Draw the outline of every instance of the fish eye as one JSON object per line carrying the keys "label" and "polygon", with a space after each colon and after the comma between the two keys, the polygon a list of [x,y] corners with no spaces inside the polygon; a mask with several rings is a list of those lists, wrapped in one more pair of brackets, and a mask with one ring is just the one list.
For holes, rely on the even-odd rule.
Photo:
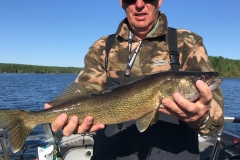
{"label": "fish eye", "polygon": [[196,80],[200,80],[204,81],[205,80],[205,76],[203,75],[196,77],[197,78],[194,80],[198,81]]}

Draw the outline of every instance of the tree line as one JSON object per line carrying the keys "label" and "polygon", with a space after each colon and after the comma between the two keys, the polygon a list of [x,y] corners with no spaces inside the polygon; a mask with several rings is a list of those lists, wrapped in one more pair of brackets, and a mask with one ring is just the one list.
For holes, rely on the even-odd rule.
{"label": "tree line", "polygon": [[[28,73],[47,74],[52,74],[52,73],[56,74],[67,73],[71,73],[78,74],[82,68],[74,67],[66,67],[46,66],[29,65],[21,64],[12,64],[0,63],[0,73]],[[221,77],[240,77],[240,60],[236,60],[220,57],[222,56],[209,56],[209,59],[212,64],[213,68],[219,73]]]}
{"label": "tree line", "polygon": [[236,60],[232,59],[224,58],[220,56],[214,57],[216,56],[209,56],[209,59],[212,64],[212,65],[215,70],[215,71],[219,72],[220,76],[223,77],[240,77],[240,60]]}
{"label": "tree line", "polygon": [[40,66],[34,65],[16,64],[12,64],[0,63],[0,73],[27,73],[44,74],[56,74],[69,73],[78,74],[81,70],[83,68],[73,67],[66,67],[48,66]]}

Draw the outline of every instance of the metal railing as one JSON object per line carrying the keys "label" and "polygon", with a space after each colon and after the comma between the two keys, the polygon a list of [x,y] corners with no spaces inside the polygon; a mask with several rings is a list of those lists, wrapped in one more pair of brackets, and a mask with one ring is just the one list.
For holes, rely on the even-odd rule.
{"label": "metal railing", "polygon": [[[206,159],[209,160],[217,160],[219,159],[220,151],[223,151],[224,151],[224,148],[221,150],[220,149],[221,138],[223,130],[223,129],[224,128],[220,129],[217,135],[217,137],[213,150],[212,154],[209,156],[210,157]],[[240,123],[240,117],[229,117],[225,116],[224,119],[225,123]],[[238,158],[240,159],[240,152],[239,155],[232,155],[235,156],[239,156]],[[234,144],[232,146],[233,148],[236,144],[237,147],[238,143]]]}

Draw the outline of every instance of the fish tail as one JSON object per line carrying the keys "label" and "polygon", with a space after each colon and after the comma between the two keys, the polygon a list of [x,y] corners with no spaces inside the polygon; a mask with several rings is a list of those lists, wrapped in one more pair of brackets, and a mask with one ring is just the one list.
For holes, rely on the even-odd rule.
{"label": "fish tail", "polygon": [[29,134],[32,130],[37,124],[32,124],[30,118],[28,118],[28,116],[30,112],[21,110],[0,110],[0,128],[4,130],[1,131],[2,133],[7,132],[8,132],[8,141],[9,145],[14,153],[19,151],[22,147],[25,141]]}

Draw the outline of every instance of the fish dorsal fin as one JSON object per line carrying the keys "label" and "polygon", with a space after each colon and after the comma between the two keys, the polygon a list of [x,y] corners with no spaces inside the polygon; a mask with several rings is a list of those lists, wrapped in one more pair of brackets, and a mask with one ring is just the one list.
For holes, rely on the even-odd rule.
{"label": "fish dorsal fin", "polygon": [[149,126],[150,124],[154,124],[155,122],[154,123],[155,119],[157,110],[156,110],[154,111],[153,111],[142,117],[137,120],[136,125],[138,129],[140,132],[144,132]]}
{"label": "fish dorsal fin", "polygon": [[68,101],[72,99],[72,100],[77,99],[91,95],[91,92],[87,90],[84,86],[78,83],[74,82],[72,83],[70,83],[56,98],[50,102],[47,102],[51,105],[54,106],[65,103],[67,99],[67,101]]}

